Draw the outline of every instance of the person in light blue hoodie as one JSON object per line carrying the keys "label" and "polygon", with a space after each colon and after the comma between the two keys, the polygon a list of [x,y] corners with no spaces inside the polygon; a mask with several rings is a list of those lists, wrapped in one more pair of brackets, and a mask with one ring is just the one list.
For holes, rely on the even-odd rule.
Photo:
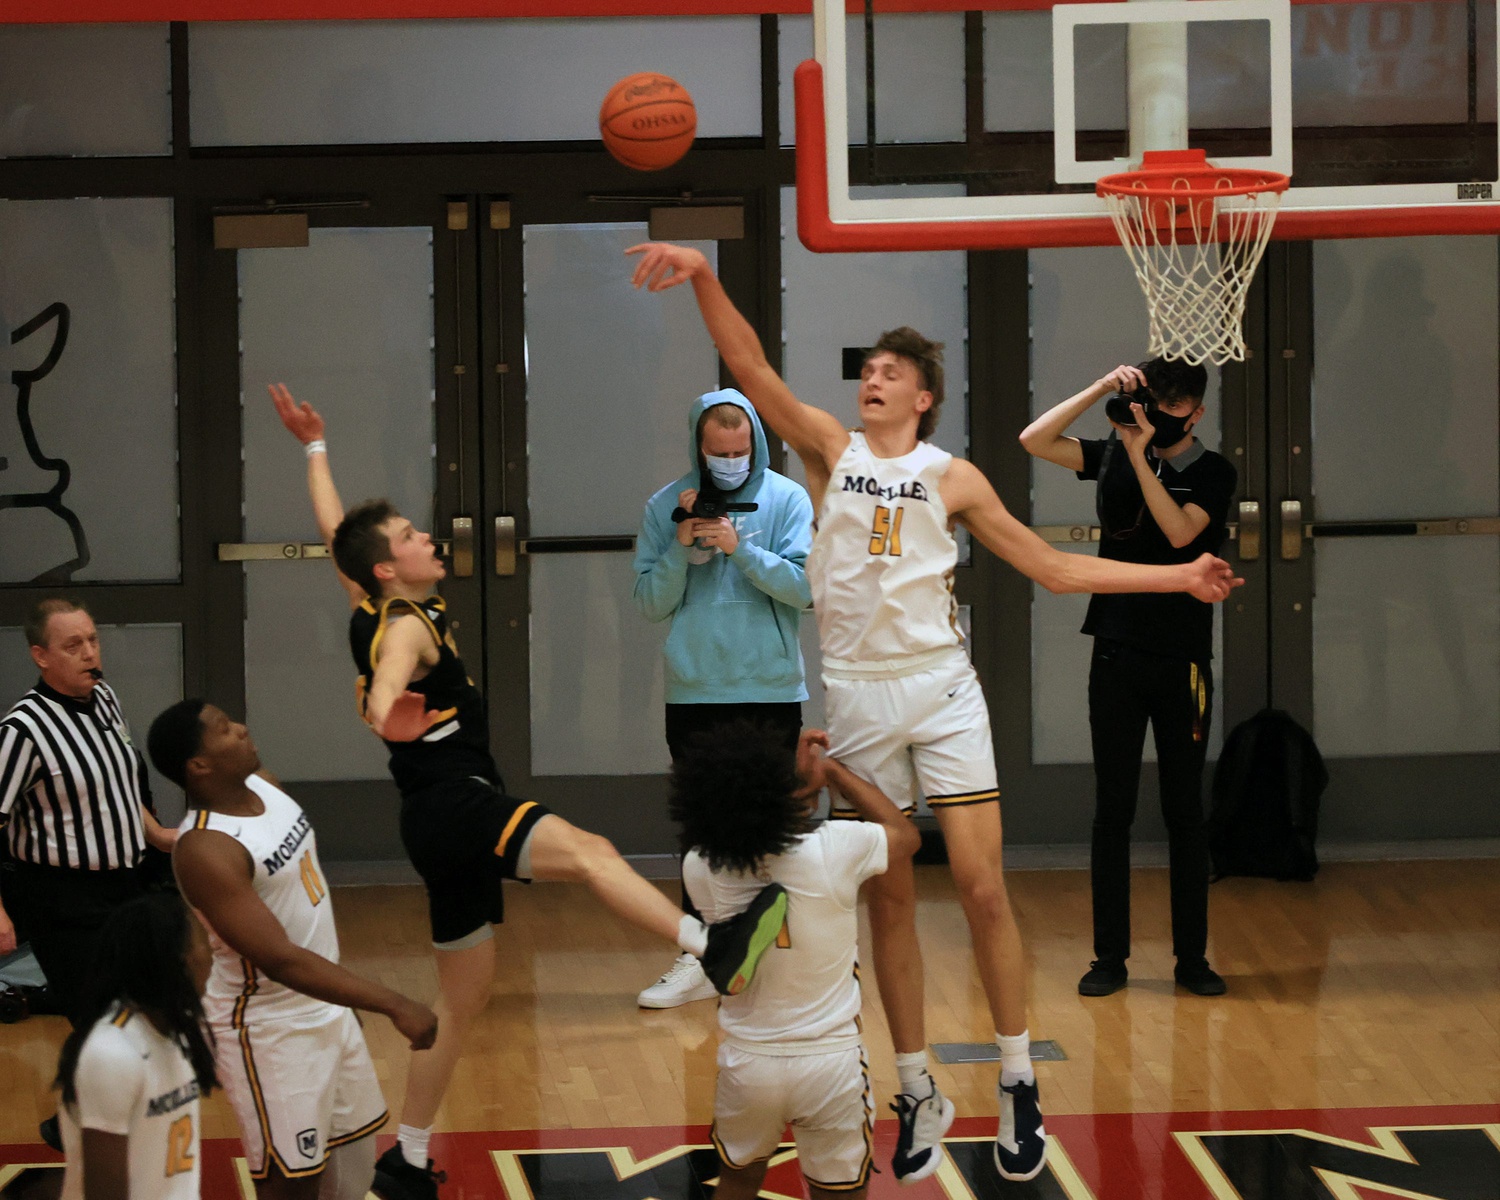
{"label": "person in light blue hoodie", "polygon": [[[812,506],[804,487],[770,469],[768,440],[751,402],[736,389],[723,389],[700,396],[689,409],[689,471],[654,494],[646,504],[634,562],[636,606],[649,621],[672,621],[665,649],[667,741],[675,763],[693,736],[743,718],[774,726],[794,750],[801,730],[801,702],[808,698],[799,635],[801,616],[812,600],[804,566],[812,541]],[[718,995],[695,958],[685,954],[637,1000],[643,1008],[668,1008]],[[734,505],[753,505],[755,509],[703,520],[689,515],[705,487]],[[684,890],[684,911],[694,912]]]}

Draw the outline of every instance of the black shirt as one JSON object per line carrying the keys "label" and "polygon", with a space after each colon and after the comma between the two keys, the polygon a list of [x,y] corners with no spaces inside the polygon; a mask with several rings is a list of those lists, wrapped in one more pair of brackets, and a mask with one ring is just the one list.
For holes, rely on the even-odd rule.
{"label": "black shirt", "polygon": [[[1189,545],[1176,549],[1161,530],[1150,511],[1126,449],[1113,434],[1106,440],[1079,440],[1085,463],[1079,479],[1098,480],[1097,507],[1101,528],[1099,557],[1138,564],[1167,565],[1191,562],[1205,552],[1217,554],[1226,538],[1228,506],[1237,488],[1237,473],[1231,462],[1197,442],[1173,459],[1160,459],[1148,451],[1148,461],[1177,505],[1195,504],[1209,515],[1209,524]],[[1202,663],[1211,659],[1213,607],[1185,593],[1094,594],[1081,632],[1155,654]],[[1113,444],[1106,471],[1099,478],[1107,447]]]}
{"label": "black shirt", "polygon": [[419,604],[402,598],[388,598],[378,607],[368,598],[352,611],[350,626],[350,646],[360,676],[356,684],[360,717],[366,718],[367,695],[379,657],[380,644],[388,622],[412,614],[425,623],[439,651],[439,661],[426,675],[409,683],[408,689],[425,697],[427,711],[442,714],[423,737],[413,742],[387,742],[390,772],[403,797],[453,779],[479,777],[501,786],[501,779],[489,750],[488,727],[481,694],[466,673],[448,626],[444,601],[435,595]]}

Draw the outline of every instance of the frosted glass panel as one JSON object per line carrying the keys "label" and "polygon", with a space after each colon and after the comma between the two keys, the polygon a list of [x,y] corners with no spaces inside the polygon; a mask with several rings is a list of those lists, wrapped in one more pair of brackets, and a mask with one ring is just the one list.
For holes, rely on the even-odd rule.
{"label": "frosted glass panel", "polygon": [[112,156],[163,155],[171,153],[168,26],[164,24],[80,24],[72,25],[0,25],[0,156]]}
{"label": "frosted glass panel", "polygon": [[[385,495],[421,528],[431,529],[434,487],[432,249],[429,228],[312,230],[308,248],[239,251],[241,362],[245,459],[244,536],[249,541],[319,540],[306,491],[306,459],[279,423],[265,391],[268,381],[286,382],[298,399],[310,401],[327,420],[331,462],[346,504]],[[246,563],[246,704],[248,721],[269,769],[288,780],[376,779],[385,777],[386,752],[355,715],[346,600],[328,561]]]}
{"label": "frosted glass panel", "polygon": [[[101,660],[106,679],[119,698],[135,744],[145,753],[146,735],[152,721],[165,708],[183,698],[183,660],[181,626],[174,624],[99,625]],[[0,714],[9,709],[21,695],[35,685],[39,677],[20,627],[0,628]],[[149,768],[154,802],[162,824],[175,825],[185,811],[181,790]]]}
{"label": "frosted glass panel", "polygon": [[[843,379],[842,349],[871,346],[883,331],[906,324],[945,344],[945,399],[933,443],[957,455],[967,455],[967,256],[962,252],[927,253],[813,254],[797,239],[795,188],[782,189],[783,365],[786,383],[803,401],[828,410],[847,425],[857,424],[857,380]],[[905,195],[962,195],[962,189],[928,187],[901,189]],[[860,196],[891,195],[892,189],[855,189]],[[787,471],[802,482],[801,466],[793,454]]]}
{"label": "frosted glass panel", "polygon": [[277,418],[266,389],[270,382],[285,382],[298,400],[310,402],[327,420],[330,460],[347,506],[373,496],[385,496],[421,528],[431,529],[434,482],[433,266],[430,228],[311,229],[308,247],[239,251],[245,538],[249,540],[319,539],[306,492],[306,460]]}
{"label": "frosted glass panel", "polygon": [[165,199],[0,201],[0,374],[11,397],[25,385],[10,382],[11,371],[39,372],[57,341],[61,325],[51,319],[13,346],[10,336],[59,301],[70,311],[68,338],[52,370],[29,386],[29,417],[40,454],[32,457],[14,399],[6,406],[13,415],[0,425],[0,583],[175,580],[179,571],[177,436],[172,202]]}
{"label": "frosted glass panel", "polygon": [[386,779],[388,754],[381,742],[357,715],[354,683],[356,674],[349,650],[349,606],[328,561],[245,563],[246,717],[266,767],[283,780]]}
{"label": "frosted glass panel", "polygon": [[[1036,416],[1084,388],[1120,364],[1140,362],[1147,356],[1145,303],[1125,255],[1116,248],[1033,250],[1029,255],[1032,386],[1030,415]],[[1080,634],[1089,599],[1086,595],[1056,595],[1034,586],[1032,609],[1032,754],[1034,763],[1091,762],[1092,756],[1088,724],[1087,684],[1093,639]],[[1079,481],[1074,473],[1050,463],[1032,459],[1032,519],[1035,524],[1096,524],[1095,483]],[[1209,449],[1220,450],[1221,434],[1217,371],[1209,369],[1205,414],[1194,431]],[[1071,427],[1072,436],[1103,438],[1111,432],[1100,403]],[[1223,738],[1220,681],[1216,678],[1209,755],[1216,757]],[[1216,608],[1214,628],[1214,661],[1221,661],[1222,612]],[[1146,759],[1153,762],[1155,751],[1148,734]],[[1072,552],[1096,554],[1097,546]]]}
{"label": "frosted glass panel", "polygon": [[194,145],[323,144],[563,140],[598,140],[597,109],[612,81],[647,68],[667,71],[687,88],[697,104],[699,138],[752,137],[761,134],[759,21],[752,17],[409,21],[203,23],[190,26],[192,133]]}
{"label": "frosted glass panel", "polygon": [[[1467,32],[1462,10],[1443,0],[1416,0],[1398,7],[1385,3],[1295,4],[1291,11],[1291,54],[1294,110],[1298,127],[1443,123],[1463,123],[1467,114]],[[984,13],[985,128],[991,131],[1039,131],[1052,129],[1053,104],[1051,12],[1045,11]],[[1267,39],[1264,22],[1227,22],[1214,33],[1207,23],[1189,25],[1189,102],[1192,127],[1265,126],[1269,83]],[[1083,129],[1124,129],[1126,122],[1124,31],[1120,25],[1080,29],[1075,40],[1078,125]],[[1481,123],[1495,119],[1495,4],[1490,0],[1476,5],[1478,118]]]}
{"label": "frosted glass panel", "polygon": [[1491,515],[1500,510],[1500,407],[1497,403],[1497,379],[1500,375],[1500,320],[1497,315],[1497,252],[1494,238],[1435,237],[1313,242],[1315,284],[1312,471],[1317,515],[1322,520]]}
{"label": "frosted glass panel", "polygon": [[541,555],[530,559],[531,730],[533,776],[665,774],[670,764],[664,733],[665,694],[662,652],[670,623],[648,623],[635,608],[632,597],[635,578],[628,553]]}
{"label": "frosted glass panel", "polygon": [[[689,412],[697,397],[718,387],[718,359],[689,286],[654,295],[631,287],[632,260],[624,258],[624,249],[649,239],[645,223],[527,226],[524,232],[527,409],[531,536],[635,535],[646,499],[690,467]],[[716,261],[715,243],[690,243]]]}
{"label": "frosted glass panel", "polygon": [[1492,752],[1500,750],[1500,557],[1493,537],[1321,540],[1316,550],[1317,590],[1313,608],[1314,734],[1326,757]]}
{"label": "frosted glass panel", "polygon": [[[880,14],[875,19],[876,67],[876,126],[880,143],[962,142],[965,138],[964,63],[964,34],[962,13]],[[792,82],[796,66],[813,56],[812,19],[806,15],[779,17],[779,131],[782,145],[795,144],[795,118]],[[867,141],[863,17],[851,16],[846,24],[848,131],[851,144]]]}

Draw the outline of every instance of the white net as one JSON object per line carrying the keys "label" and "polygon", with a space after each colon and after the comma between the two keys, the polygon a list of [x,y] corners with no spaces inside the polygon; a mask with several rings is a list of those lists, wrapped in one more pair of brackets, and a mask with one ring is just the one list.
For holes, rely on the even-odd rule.
{"label": "white net", "polygon": [[[1280,190],[1218,195],[1200,194],[1220,181],[1212,176],[1150,181],[1152,195],[1143,190],[1110,191],[1104,195],[1121,241],[1127,251],[1148,305],[1151,354],[1199,364],[1243,361],[1245,354],[1242,325],[1247,294],[1271,233],[1281,196]],[[1161,194],[1170,185],[1178,194]],[[1226,178],[1220,186],[1233,186]]]}

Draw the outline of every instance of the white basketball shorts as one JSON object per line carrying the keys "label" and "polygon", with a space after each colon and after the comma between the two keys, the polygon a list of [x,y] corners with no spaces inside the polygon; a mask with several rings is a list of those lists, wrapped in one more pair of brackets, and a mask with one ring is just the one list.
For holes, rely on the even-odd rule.
{"label": "white basketball shorts", "polygon": [[851,1190],[867,1184],[871,1165],[871,1144],[874,1114],[864,1048],[856,1046],[826,1053],[790,1056],[750,1053],[727,1043],[720,1045],[712,1138],[722,1160],[731,1167],[742,1168],[774,1156],[786,1126],[792,1126],[801,1172],[810,1183],[826,1190]]}
{"label": "white basketball shorts", "polygon": [[214,1026],[216,1065],[219,1079],[234,1109],[250,1174],[257,1180],[267,1177],[272,1161],[286,1177],[293,1178],[321,1173],[333,1148],[375,1133],[387,1120],[386,1106],[360,1024],[352,1011],[344,1008],[334,1020],[309,1028],[284,1027],[272,1022]]}
{"label": "white basketball shorts", "polygon": [[[827,730],[831,744],[828,754],[874,785],[903,810],[913,810],[924,795],[931,808],[993,802],[1000,796],[988,710],[979,680],[966,654],[961,649],[933,664],[904,674],[871,677],[824,673]],[[853,810],[835,795],[833,816],[853,817]]]}

